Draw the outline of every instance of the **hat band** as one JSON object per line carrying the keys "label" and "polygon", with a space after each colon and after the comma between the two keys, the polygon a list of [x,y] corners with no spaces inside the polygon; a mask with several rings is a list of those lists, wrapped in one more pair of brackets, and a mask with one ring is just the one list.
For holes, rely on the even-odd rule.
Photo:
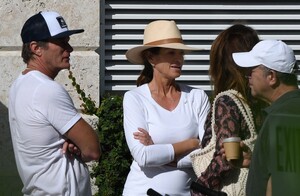
{"label": "hat band", "polygon": [[168,39],[165,39],[152,42],[145,44],[146,45],[159,45],[171,43],[183,43],[182,39],[180,38],[172,38]]}

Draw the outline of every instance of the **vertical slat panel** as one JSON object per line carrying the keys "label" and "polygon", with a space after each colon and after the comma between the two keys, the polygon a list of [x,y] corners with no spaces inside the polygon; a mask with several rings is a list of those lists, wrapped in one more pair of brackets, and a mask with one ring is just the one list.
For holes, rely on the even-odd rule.
{"label": "vertical slat panel", "polygon": [[135,87],[135,81],[143,67],[140,65],[133,65],[128,62],[125,57],[126,50],[132,47],[142,44],[143,34],[143,30],[148,23],[154,20],[159,19],[175,20],[181,31],[184,43],[190,46],[206,49],[205,50],[194,52],[185,56],[185,60],[182,76],[178,79],[181,83],[185,83],[205,90],[210,92],[211,88],[208,74],[209,62],[209,51],[212,42],[220,32],[235,23],[239,22],[250,26],[257,30],[261,39],[279,39],[284,41],[294,49],[298,60],[300,56],[300,2],[287,1],[281,2],[273,1],[260,2],[262,1],[244,1],[232,1],[228,4],[226,0],[220,1],[194,1],[190,0],[178,1],[151,1],[147,0],[133,1],[126,1],[106,0],[103,5],[101,16],[103,23],[101,31],[104,37],[101,46],[104,51],[102,57],[102,78],[103,83],[102,94],[105,92],[123,92]]}

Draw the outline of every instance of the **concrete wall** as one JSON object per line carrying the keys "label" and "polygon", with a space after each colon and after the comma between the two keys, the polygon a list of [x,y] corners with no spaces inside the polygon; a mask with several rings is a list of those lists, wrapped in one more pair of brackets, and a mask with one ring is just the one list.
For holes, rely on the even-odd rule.
{"label": "concrete wall", "polygon": [[[20,56],[22,43],[20,36],[20,31],[27,18],[40,11],[47,10],[51,10],[59,12],[67,22],[69,29],[81,28],[85,29],[85,33],[71,36],[70,44],[74,47],[74,51],[71,55],[72,70],[78,82],[87,94],[91,94],[91,97],[98,102],[99,98],[99,56],[95,51],[99,46],[100,17],[99,0],[6,0],[2,0],[0,4],[0,81],[0,156],[0,194],[5,196],[10,195],[16,196],[21,194],[22,185],[16,169],[10,135],[8,119],[8,95],[9,89],[13,81],[25,67]],[[57,78],[57,81],[64,85],[71,95],[77,108],[80,109],[80,101],[76,92],[70,82],[67,71],[62,71]],[[89,117],[85,116],[90,121]]]}

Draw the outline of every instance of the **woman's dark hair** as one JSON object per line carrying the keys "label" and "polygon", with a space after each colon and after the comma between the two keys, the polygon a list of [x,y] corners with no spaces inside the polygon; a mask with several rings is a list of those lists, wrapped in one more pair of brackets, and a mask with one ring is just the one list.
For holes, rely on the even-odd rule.
{"label": "woman's dark hair", "polygon": [[[35,54],[31,51],[30,47],[30,43],[25,43],[25,45],[24,43],[22,47],[22,51],[21,55],[23,59],[23,62],[27,64],[29,61],[29,60],[33,58],[33,54]],[[43,47],[47,47],[48,42],[44,41],[37,41],[38,46]]]}
{"label": "woman's dark hair", "polygon": [[211,77],[211,81],[214,86],[214,90],[213,92],[214,96],[223,91],[230,89],[234,89],[240,92],[250,106],[255,117],[257,127],[261,124],[262,120],[261,119],[261,108],[266,106],[267,104],[251,96],[251,92],[248,86],[248,80],[245,76],[244,69],[238,66],[233,60],[232,53],[237,52],[247,52],[251,50],[259,41],[258,35],[256,31],[250,27],[240,24],[235,24],[220,33],[212,44],[210,55],[210,64],[209,73]]}
{"label": "woman's dark hair", "polygon": [[138,78],[136,83],[138,87],[146,83],[149,83],[153,78],[153,68],[151,64],[147,60],[150,54],[154,54],[155,55],[159,54],[160,50],[160,48],[158,47],[153,47],[155,48],[150,48],[143,51],[141,55],[144,60],[144,68],[141,72],[139,77]]}
{"label": "woman's dark hair", "polygon": [[212,44],[210,55],[210,64],[209,73],[211,77],[212,84],[214,85],[214,93],[215,97],[218,93],[230,89],[234,89],[238,91],[245,97],[247,96],[247,80],[244,75],[242,71],[243,69],[236,65],[232,57],[232,53],[237,52],[247,52],[251,50],[259,41],[258,36],[255,30],[250,27],[240,24],[235,24],[227,29],[220,33]]}

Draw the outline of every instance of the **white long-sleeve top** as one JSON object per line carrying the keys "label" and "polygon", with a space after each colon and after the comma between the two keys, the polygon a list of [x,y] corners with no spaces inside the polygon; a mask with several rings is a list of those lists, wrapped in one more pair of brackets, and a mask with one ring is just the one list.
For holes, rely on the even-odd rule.
{"label": "white long-sleeve top", "polygon": [[[204,123],[210,108],[209,98],[203,90],[197,89],[184,85],[180,85],[181,93],[180,100],[176,108],[172,111],[167,110],[162,107],[152,98],[148,84],[143,85],[125,93],[123,102],[124,116],[124,127],[127,144],[134,159],[124,187],[123,195],[130,196],[139,196],[146,195],[147,189],[152,188],[161,194],[176,195],[190,195],[190,184],[195,176],[193,171],[191,162],[188,155],[182,158],[177,164],[177,168],[166,165],[174,160],[174,150],[172,144],[191,138],[202,138],[204,131]],[[145,146],[133,137],[133,133],[138,131],[138,128],[142,128],[148,131],[154,143],[153,145]]]}

